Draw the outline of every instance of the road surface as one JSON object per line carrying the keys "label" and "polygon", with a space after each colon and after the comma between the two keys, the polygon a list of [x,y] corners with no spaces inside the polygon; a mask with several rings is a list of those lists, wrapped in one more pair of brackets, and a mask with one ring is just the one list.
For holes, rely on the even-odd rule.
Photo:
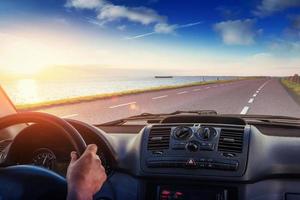
{"label": "road surface", "polygon": [[97,124],[135,115],[145,112],[152,113],[164,113],[173,112],[177,110],[192,110],[211,109],[215,110],[219,113],[230,114],[259,114],[282,115],[300,117],[300,107],[280,83],[279,79],[271,78],[260,79],[244,80],[227,83],[214,84],[199,86],[195,86],[176,89],[148,92],[111,98],[73,104],[52,107],[39,110],[40,111],[50,113],[65,118],[70,118],[84,121],[93,124]]}

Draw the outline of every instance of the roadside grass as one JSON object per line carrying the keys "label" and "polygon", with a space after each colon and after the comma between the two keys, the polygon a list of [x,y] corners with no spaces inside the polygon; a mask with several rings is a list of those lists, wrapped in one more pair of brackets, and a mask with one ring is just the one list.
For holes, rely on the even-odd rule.
{"label": "roadside grass", "polygon": [[281,83],[285,86],[290,93],[292,93],[292,94],[298,102],[299,104],[300,102],[300,84],[289,80],[287,79],[281,79]]}
{"label": "roadside grass", "polygon": [[116,97],[133,94],[137,94],[147,92],[159,91],[164,90],[175,89],[187,87],[196,86],[207,85],[217,83],[226,83],[244,79],[247,79],[245,78],[238,78],[240,79],[228,80],[219,80],[215,81],[197,82],[193,83],[178,85],[172,85],[156,87],[152,87],[144,89],[129,90],[120,92],[101,94],[86,96],[82,96],[71,98],[55,100],[29,104],[20,104],[16,105],[17,110],[21,111],[32,110],[42,109],[44,108],[63,105],[72,104],[91,101]]}

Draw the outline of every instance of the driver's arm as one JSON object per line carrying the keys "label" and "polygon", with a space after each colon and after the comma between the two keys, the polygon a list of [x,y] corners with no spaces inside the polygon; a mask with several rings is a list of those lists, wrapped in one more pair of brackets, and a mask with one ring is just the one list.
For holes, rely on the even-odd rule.
{"label": "driver's arm", "polygon": [[88,145],[85,151],[79,159],[76,152],[71,152],[71,161],[67,173],[68,193],[67,200],[88,200],[93,199],[93,195],[100,190],[107,177],[106,176],[105,170],[101,163],[101,161],[96,153],[97,151],[97,146],[93,144]]}

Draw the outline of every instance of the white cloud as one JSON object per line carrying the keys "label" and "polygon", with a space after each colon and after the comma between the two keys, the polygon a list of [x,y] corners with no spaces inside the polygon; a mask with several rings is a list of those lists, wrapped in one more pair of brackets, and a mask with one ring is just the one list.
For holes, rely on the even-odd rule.
{"label": "white cloud", "polygon": [[295,54],[299,54],[300,52],[300,41],[293,41],[278,39],[278,40],[271,42],[269,46],[270,50],[276,52],[280,53],[280,55],[285,54],[290,54],[288,55]]}
{"label": "white cloud", "polygon": [[[87,21],[92,24],[102,26],[106,23],[114,21],[127,20],[131,22],[135,22],[144,25],[154,25],[153,30],[154,29],[153,33],[149,34],[149,33],[142,35],[150,35],[155,33],[159,33],[166,34],[173,33],[176,28],[178,28],[177,25],[172,25],[167,23],[167,17],[159,14],[154,10],[149,8],[143,7],[130,7],[119,5],[115,5],[108,1],[104,0],[67,0],[66,6],[67,8],[86,9],[95,10],[95,14],[97,15],[97,20],[89,18],[88,17]],[[116,28],[124,31],[124,26],[121,25]],[[188,25],[193,27],[193,24]]]}
{"label": "white cloud", "polygon": [[251,19],[248,19],[244,20],[236,20],[232,21],[232,20],[221,22],[214,25],[214,29],[221,35],[223,42],[227,45],[250,45],[254,43],[255,43],[255,37],[258,33],[254,28],[256,21]]}
{"label": "white cloud", "polygon": [[[119,5],[115,5],[108,1],[104,0],[67,0],[66,7],[71,8],[83,9],[87,9],[94,10],[97,17],[96,19],[92,18],[87,18],[88,22],[102,27],[106,23],[114,21],[126,20],[144,25],[153,25],[153,31],[148,33],[143,34],[131,37],[127,37],[126,39],[134,39],[152,35],[155,34],[174,34],[176,29],[186,28],[198,25],[203,22],[198,22],[181,25],[171,24],[167,23],[167,17],[159,14],[155,10],[145,7],[130,7]],[[116,29],[123,30],[127,27],[124,25],[119,25]]]}
{"label": "white cloud", "polygon": [[114,21],[122,19],[125,19],[133,22],[137,22],[146,25],[157,23],[166,23],[166,17],[158,14],[155,10],[144,7],[128,7],[119,5],[115,5],[107,1],[103,0],[67,0],[66,7],[71,8],[96,10],[97,18],[98,20],[106,22]]}
{"label": "white cloud", "polygon": [[260,17],[271,15],[276,12],[279,12],[286,9],[294,7],[300,7],[300,0],[262,0],[261,4],[257,6],[256,10],[253,13],[257,16],[262,16]]}
{"label": "white cloud", "polygon": [[104,0],[67,0],[67,1],[65,5],[65,6],[69,8],[86,9],[95,9],[99,8],[105,3]]}
{"label": "white cloud", "polygon": [[133,22],[137,22],[142,24],[144,25],[148,25],[152,23],[157,23],[165,21],[165,17],[160,15],[155,11],[151,9],[143,7],[129,7],[110,4],[106,4],[108,5],[103,6],[100,11],[97,17],[100,20],[109,21],[113,21],[122,19],[126,19]]}

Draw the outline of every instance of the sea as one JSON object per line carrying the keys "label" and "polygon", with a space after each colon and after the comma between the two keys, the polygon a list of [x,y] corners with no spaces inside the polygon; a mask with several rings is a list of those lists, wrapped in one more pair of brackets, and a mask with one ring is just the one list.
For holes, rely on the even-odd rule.
{"label": "sea", "polygon": [[112,76],[108,77],[100,76],[93,76],[89,77],[82,77],[79,79],[71,79],[65,80],[59,79],[49,80],[33,79],[25,78],[27,79],[8,80],[0,82],[2,86],[15,105],[40,103],[47,101],[57,100],[78,97],[111,93],[127,91],[129,90],[144,89],[163,86],[173,86],[198,82],[217,80],[226,80],[235,79],[238,77],[226,76],[175,76],[168,78],[157,78],[154,76],[144,77]]}

